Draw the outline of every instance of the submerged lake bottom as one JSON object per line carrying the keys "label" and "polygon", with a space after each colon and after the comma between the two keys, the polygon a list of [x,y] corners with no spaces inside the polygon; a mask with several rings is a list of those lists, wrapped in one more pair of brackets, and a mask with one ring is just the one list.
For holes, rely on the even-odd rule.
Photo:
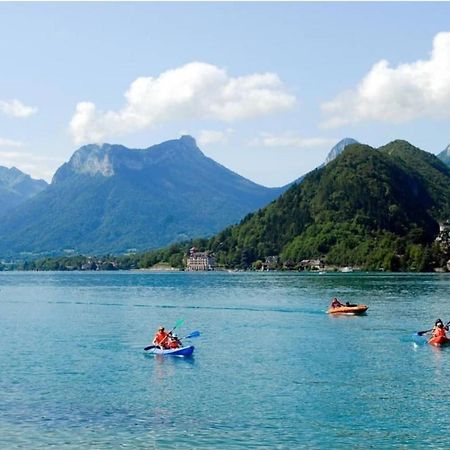
{"label": "submerged lake bottom", "polygon": [[[399,274],[373,273],[323,274],[287,273],[134,273],[128,272],[64,273],[0,272],[0,393],[0,448],[108,449],[113,448],[146,449],[321,448],[450,448],[450,427],[448,419],[450,348],[436,348],[412,338],[415,331],[429,329],[438,317],[450,321],[450,274]],[[183,320],[177,332],[181,338],[197,329],[202,335],[183,343],[196,346],[192,358],[155,356],[144,352],[159,324],[169,328]],[[364,316],[332,316],[325,314],[331,298],[336,296],[344,301],[370,306]]]}

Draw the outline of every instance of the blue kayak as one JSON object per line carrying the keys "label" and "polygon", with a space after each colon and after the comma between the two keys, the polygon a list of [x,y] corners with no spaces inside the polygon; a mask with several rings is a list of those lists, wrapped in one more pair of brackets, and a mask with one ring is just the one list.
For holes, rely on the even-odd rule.
{"label": "blue kayak", "polygon": [[195,347],[193,346],[185,346],[187,347],[183,347],[175,349],[165,349],[163,350],[159,348],[148,349],[148,353],[151,353],[159,355],[181,356],[188,356],[192,355],[193,352]]}

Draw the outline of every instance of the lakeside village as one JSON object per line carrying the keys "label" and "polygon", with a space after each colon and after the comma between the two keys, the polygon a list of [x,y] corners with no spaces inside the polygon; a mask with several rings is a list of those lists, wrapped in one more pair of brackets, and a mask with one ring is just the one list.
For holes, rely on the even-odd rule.
{"label": "lakeside village", "polygon": [[[66,252],[72,255],[57,257],[50,257],[42,259],[17,263],[0,261],[0,271],[18,270],[51,271],[103,271],[126,270],[153,271],[187,271],[191,272],[206,271],[242,271],[245,269],[230,269],[219,264],[213,251],[200,251],[195,247],[191,247],[182,260],[182,264],[177,267],[169,262],[160,262],[149,267],[141,268],[137,262],[135,250],[123,256],[108,255],[100,257],[92,256],[74,255],[72,250]],[[279,255],[271,255],[262,260],[256,260],[248,270],[257,271],[309,271],[318,273],[335,272],[349,272],[360,271],[361,267],[353,266],[340,266],[327,264],[325,258],[304,259],[299,262],[287,261],[281,262]],[[443,254],[450,255],[450,220],[439,224],[439,233],[435,240]],[[450,258],[444,267],[435,267],[434,272],[450,272]]]}

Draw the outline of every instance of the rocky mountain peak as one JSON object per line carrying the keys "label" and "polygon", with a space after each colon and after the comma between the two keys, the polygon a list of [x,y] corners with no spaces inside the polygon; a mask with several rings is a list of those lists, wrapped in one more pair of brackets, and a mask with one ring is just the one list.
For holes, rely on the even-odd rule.
{"label": "rocky mountain peak", "polygon": [[344,151],[347,146],[353,144],[358,144],[359,142],[352,138],[347,137],[338,142],[330,151],[327,156],[325,162],[325,164],[327,164],[333,160],[340,154]]}
{"label": "rocky mountain peak", "polygon": [[188,147],[193,147],[197,148],[197,144],[195,138],[189,135],[182,135],[179,140],[181,143]]}
{"label": "rocky mountain peak", "polygon": [[92,145],[84,146],[74,153],[69,163],[73,171],[79,173],[93,175],[100,174],[106,177],[114,175],[114,169],[110,157],[110,151],[111,147],[108,143],[101,146],[94,144]]}

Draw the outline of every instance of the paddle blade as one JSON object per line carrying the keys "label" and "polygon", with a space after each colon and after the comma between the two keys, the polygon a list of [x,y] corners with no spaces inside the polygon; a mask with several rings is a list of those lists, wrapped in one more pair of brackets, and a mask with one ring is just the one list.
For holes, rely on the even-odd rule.
{"label": "paddle blade", "polygon": [[157,348],[156,347],[155,345],[150,345],[146,347],[145,346],[144,351],[147,351],[153,348]]}
{"label": "paddle blade", "polygon": [[427,333],[431,332],[433,330],[426,330],[422,331],[418,331],[417,334],[418,336],[422,336]]}
{"label": "paddle blade", "polygon": [[198,331],[194,331],[192,332],[183,339],[187,339],[196,337],[198,337],[202,334]]}
{"label": "paddle blade", "polygon": [[177,328],[183,324],[184,323],[184,319],[181,319],[177,321],[173,328],[173,329]]}

